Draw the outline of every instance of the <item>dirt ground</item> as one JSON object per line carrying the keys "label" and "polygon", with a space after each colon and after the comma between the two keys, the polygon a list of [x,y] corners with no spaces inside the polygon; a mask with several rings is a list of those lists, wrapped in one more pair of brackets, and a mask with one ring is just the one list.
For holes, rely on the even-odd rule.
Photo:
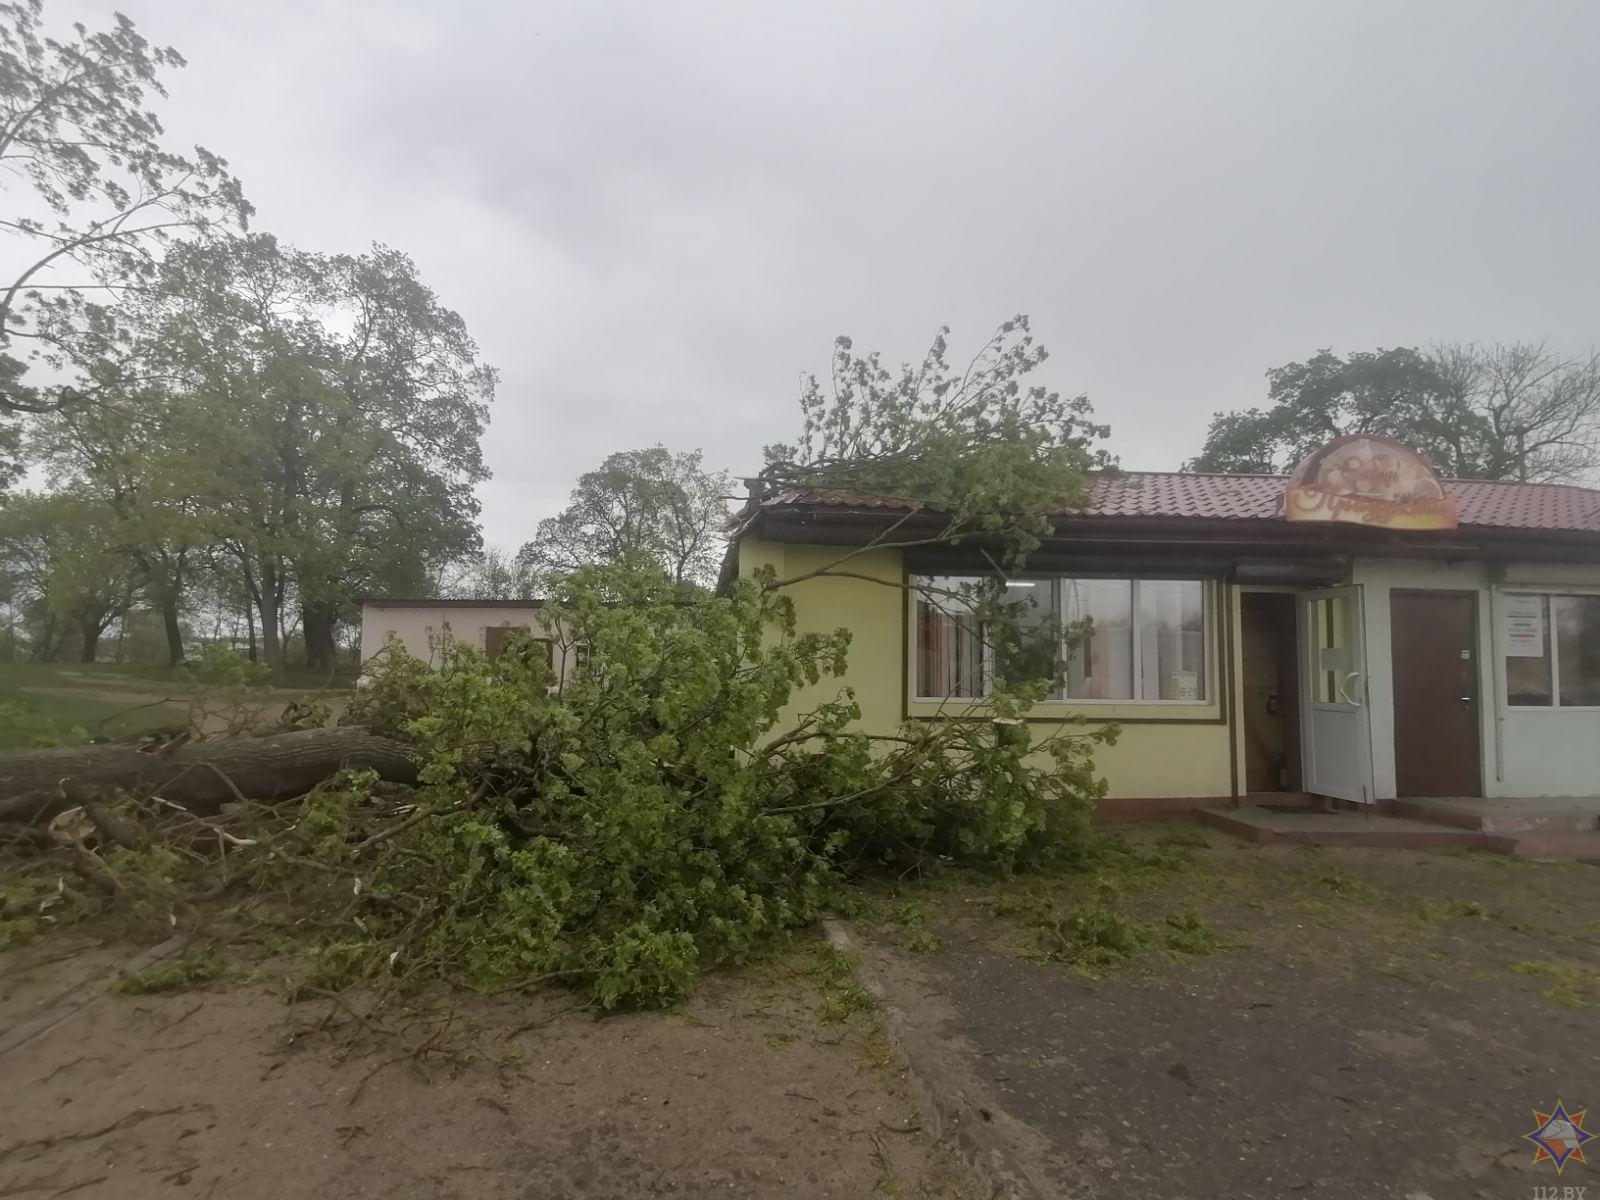
{"label": "dirt ground", "polygon": [[[320,999],[291,1006],[259,986],[122,997],[105,993],[105,973],[128,954],[90,951],[52,962],[62,948],[48,944],[0,960],[0,1197],[125,1200],[186,1195],[231,1200],[341,1197],[596,1200],[645,1197],[970,1197],[957,1164],[932,1143],[870,1012],[832,1024],[819,1017],[827,992],[803,952],[749,973],[712,979],[680,1013],[605,1017],[563,1010],[560,995],[534,1005],[457,1000],[450,1020],[440,1004],[363,1019],[350,1007]],[[72,1013],[47,1029],[45,1012]]]}
{"label": "dirt ground", "polygon": [[[1258,1200],[1306,1197],[1412,1200],[1524,1197],[1559,1180],[1550,1163],[1533,1165],[1533,1109],[1600,1107],[1600,870],[1584,864],[1542,864],[1483,855],[1370,850],[1314,851],[1241,845],[1188,830],[1137,834],[1148,863],[1072,879],[996,885],[966,880],[881,901],[855,929],[867,937],[866,970],[884,987],[913,1068],[959,1079],[969,1110],[1009,1130],[1010,1150],[1040,1195]],[[1101,918],[1107,909],[1136,921],[1145,934],[1119,964],[1103,948],[1116,939]],[[1600,1154],[1569,1165],[1559,1184],[1589,1184]]]}
{"label": "dirt ground", "polygon": [[40,945],[0,960],[0,1197],[422,1198],[801,1197],[974,1197],[991,1194],[967,1172],[1021,1181],[1019,1196],[1159,1200],[1448,1200],[1529,1196],[1535,1186],[1582,1185],[1600,1164],[1533,1164],[1533,1109],[1600,1107],[1600,869],[1468,853],[1264,848],[1180,824],[1132,831],[1123,850],[1082,873],[999,882],[960,875],[864,894],[852,925],[862,946],[861,974],[881,987],[886,1004],[866,1012],[838,960],[811,946],[746,973],[713,977],[679,1013],[592,1018],[557,994],[519,1005],[474,999],[366,1015],[358,1000],[286,1003],[265,982],[134,997],[107,994],[104,983],[129,952]]}

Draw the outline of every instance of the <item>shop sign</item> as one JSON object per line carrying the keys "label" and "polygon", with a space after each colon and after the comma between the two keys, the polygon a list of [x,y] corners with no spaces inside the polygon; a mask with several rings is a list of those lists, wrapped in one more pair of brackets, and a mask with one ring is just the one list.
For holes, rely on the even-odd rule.
{"label": "shop sign", "polygon": [[1399,442],[1374,435],[1352,435],[1336,439],[1310,455],[1287,481],[1285,496],[1285,518],[1292,522],[1342,522],[1404,530],[1443,530],[1457,527],[1456,499],[1446,493],[1438,474],[1423,455]]}

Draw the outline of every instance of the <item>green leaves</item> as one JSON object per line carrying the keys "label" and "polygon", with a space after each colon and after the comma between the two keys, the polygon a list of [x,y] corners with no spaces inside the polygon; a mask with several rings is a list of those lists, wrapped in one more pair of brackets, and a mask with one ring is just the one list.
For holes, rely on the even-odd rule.
{"label": "green leaves", "polygon": [[659,445],[649,449],[612,453],[598,469],[581,475],[565,511],[540,522],[535,539],[522,546],[517,562],[536,578],[550,578],[588,565],[651,564],[676,584],[714,585],[726,545],[723,530],[727,522],[728,474],[704,470],[701,452],[672,452]]}
{"label": "green leaves", "polygon": [[1186,470],[1231,473],[1286,473],[1328,440],[1352,432],[1394,437],[1421,450],[1447,478],[1549,481],[1583,479],[1600,459],[1600,354],[1566,357],[1540,344],[1440,345],[1425,352],[1403,347],[1338,356],[1326,348],[1307,360],[1268,370],[1270,407],[1215,414],[1202,452],[1184,466]]}
{"label": "green leaves", "polygon": [[[586,666],[555,695],[550,677],[510,650],[491,663],[471,648],[451,647],[435,673],[391,647],[346,719],[406,730],[424,758],[422,804],[441,815],[410,838],[394,838],[371,864],[370,887],[378,895],[416,897],[416,908],[370,907],[361,916],[374,941],[369,970],[419,980],[436,976],[496,989],[553,977],[579,989],[602,1007],[668,1004],[687,992],[704,969],[745,959],[784,932],[817,919],[840,881],[856,872],[913,867],[946,858],[1010,870],[1037,863],[1071,861],[1089,851],[1088,814],[1099,789],[1088,754],[1097,736],[1031,739],[983,720],[910,723],[887,742],[852,729],[859,712],[848,692],[801,715],[788,711],[797,686],[842,672],[847,635],[796,634],[782,619],[791,606],[747,580],[722,597],[687,597],[656,571],[590,567],[564,579],[543,614],[558,642],[587,646]],[[1025,711],[1020,694],[1005,701]]]}
{"label": "green leaves", "polygon": [[442,306],[406,256],[380,245],[361,255],[320,255],[297,250],[266,234],[185,244],[167,254],[154,288],[127,301],[113,337],[78,339],[78,349],[105,389],[101,403],[55,412],[40,422],[37,447],[58,477],[100,497],[116,518],[118,546],[150,574],[158,600],[179,601],[185,567],[203,556],[226,556],[258,609],[272,667],[284,665],[276,637],[284,605],[300,601],[309,657],[332,658],[332,624],[355,616],[355,596],[365,593],[412,594],[428,590],[430,568],[478,547],[474,485],[486,477],[480,446],[495,382],[458,314]]}
{"label": "green leaves", "polygon": [[[187,157],[164,147],[162,123],[149,106],[150,95],[165,97],[162,75],[185,64],[177,51],[152,45],[120,14],[110,29],[91,33],[81,23],[53,38],[43,29],[41,0],[0,3],[0,168],[0,179],[23,182],[29,194],[13,200],[0,228],[22,243],[16,256],[26,267],[0,290],[0,345],[25,328],[38,357],[59,368],[53,353],[72,350],[81,332],[108,319],[108,306],[86,300],[84,292],[145,286],[154,276],[160,248],[179,232],[203,234],[219,226],[243,226],[252,210],[224,160],[200,147]],[[69,387],[55,381],[37,392],[0,373],[0,410],[47,411],[86,392],[96,394],[100,380],[87,371]]]}
{"label": "green leaves", "polygon": [[808,376],[801,395],[803,430],[798,443],[768,446],[762,479],[769,492],[785,488],[888,496],[911,502],[946,519],[935,541],[977,531],[998,537],[1018,556],[1033,547],[1048,529],[1048,514],[1079,499],[1085,470],[1110,465],[1110,456],[1096,444],[1108,435],[1085,396],[1068,398],[1026,379],[1045,362],[1048,353],[1034,342],[1026,315],[1007,320],[963,368],[950,367],[945,329],[940,329],[923,361],[890,370],[877,353],[858,355],[848,337],[837,338],[828,385]]}

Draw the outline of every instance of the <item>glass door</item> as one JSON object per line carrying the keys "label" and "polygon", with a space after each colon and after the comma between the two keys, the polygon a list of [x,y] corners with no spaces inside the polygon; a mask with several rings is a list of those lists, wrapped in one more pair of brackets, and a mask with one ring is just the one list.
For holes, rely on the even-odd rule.
{"label": "glass door", "polygon": [[1303,787],[1308,792],[1358,803],[1372,802],[1366,663],[1361,615],[1361,587],[1355,585],[1300,593],[1298,631],[1302,667],[1301,675]]}

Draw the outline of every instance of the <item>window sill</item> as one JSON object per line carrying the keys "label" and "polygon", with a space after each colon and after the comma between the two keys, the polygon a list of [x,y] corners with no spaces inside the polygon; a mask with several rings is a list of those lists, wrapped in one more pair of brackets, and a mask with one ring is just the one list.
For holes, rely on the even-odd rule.
{"label": "window sill", "polygon": [[[1177,723],[1219,722],[1223,719],[1220,704],[1209,701],[1068,701],[1046,700],[1033,705],[1024,718],[1030,722],[1067,722],[1077,719],[1092,722],[1138,721],[1157,721]],[[986,719],[989,715],[987,701],[980,699],[958,698],[943,700],[913,698],[907,705],[906,715],[911,718],[953,718]]]}

